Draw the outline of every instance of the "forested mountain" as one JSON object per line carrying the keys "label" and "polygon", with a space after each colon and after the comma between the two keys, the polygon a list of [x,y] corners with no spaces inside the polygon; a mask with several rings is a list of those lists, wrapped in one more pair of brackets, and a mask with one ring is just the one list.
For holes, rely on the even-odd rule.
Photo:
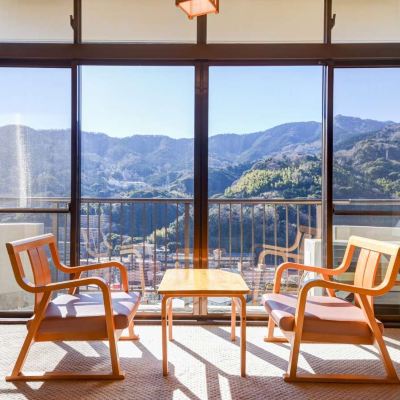
{"label": "forested mountain", "polygon": [[[209,192],[211,196],[284,198],[301,197],[318,198],[321,194],[321,124],[313,121],[288,123],[260,132],[245,134],[223,134],[209,137]],[[82,195],[92,197],[185,197],[193,195],[193,139],[175,139],[165,136],[136,135],[124,138],[111,137],[104,134],[82,132]],[[386,198],[400,195],[400,124],[355,118],[338,115],[335,119],[335,190],[337,197],[355,197]],[[0,195],[14,197],[25,196],[65,196],[69,194],[70,176],[70,132],[66,130],[35,130],[28,127],[8,125],[0,128],[0,157],[2,164],[0,175]]]}

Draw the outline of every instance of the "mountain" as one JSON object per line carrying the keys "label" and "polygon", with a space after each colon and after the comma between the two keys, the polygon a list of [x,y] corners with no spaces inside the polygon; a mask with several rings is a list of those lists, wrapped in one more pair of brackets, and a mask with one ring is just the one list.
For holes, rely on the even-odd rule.
{"label": "mountain", "polygon": [[[379,198],[383,199],[400,197],[400,124],[390,123],[377,132],[351,132],[341,139],[338,144],[335,140],[334,165],[334,197],[338,199],[359,198]],[[256,163],[229,187],[225,191],[225,196],[230,197],[249,198],[253,197],[274,198],[321,198],[321,154],[303,154],[294,152],[290,154],[286,153],[276,154]]]}
{"label": "mountain", "polygon": [[[320,171],[321,137],[321,123],[310,121],[286,123],[263,131],[246,134],[222,134],[209,137],[209,192],[211,196],[225,195],[234,196],[308,196],[311,192],[318,196]],[[122,138],[110,137],[103,133],[82,132],[82,195],[92,197],[137,197],[152,196],[185,197],[193,194],[193,159],[194,139],[175,139],[160,135],[138,135]],[[30,196],[67,196],[70,191],[70,130],[35,130],[29,127],[8,125],[0,128],[0,157],[2,164],[0,175],[0,195],[13,197]],[[380,180],[380,184],[387,192],[390,187],[397,187],[395,181],[398,176],[398,137],[399,125],[389,121],[376,121],[338,115],[335,119],[335,159],[344,172],[366,170],[366,179]],[[342,184],[347,196],[350,189],[347,184]],[[292,187],[286,187],[285,183],[292,182]],[[263,180],[264,184],[256,183],[257,179]]]}

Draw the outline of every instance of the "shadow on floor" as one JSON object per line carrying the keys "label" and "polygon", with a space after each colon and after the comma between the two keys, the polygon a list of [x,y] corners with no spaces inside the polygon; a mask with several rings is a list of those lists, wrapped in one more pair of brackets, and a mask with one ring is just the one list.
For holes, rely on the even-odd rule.
{"label": "shadow on floor", "polygon": [[[340,397],[341,400],[358,398],[371,399],[400,399],[400,387],[392,385],[317,384],[286,384],[281,377],[264,375],[260,376],[252,374],[245,378],[239,377],[240,361],[237,359],[237,374],[229,374],[180,341],[174,340],[174,345],[201,363],[204,369],[204,376],[190,377],[194,382],[195,392],[182,383],[182,377],[175,375],[175,366],[169,362],[169,377],[162,377],[162,361],[152,353],[149,348],[139,342],[131,342],[141,357],[120,357],[122,369],[126,370],[126,379],[122,381],[90,381],[85,382],[75,381],[54,381],[39,383],[14,383],[8,388],[0,390],[0,398],[11,398],[19,394],[30,400],[43,399],[70,399],[74,398],[85,399],[162,399],[187,398],[191,400],[229,398],[234,399],[328,399]],[[104,342],[88,342],[96,353],[97,357],[87,357],[64,341],[56,344],[66,352],[56,367],[57,370],[67,370],[72,368],[76,371],[101,370],[110,371],[109,349]],[[323,373],[335,371],[364,373],[377,374],[383,369],[378,358],[364,362],[352,359],[342,360],[326,360],[308,352],[302,352],[303,357],[313,370]],[[283,372],[287,367],[287,360],[269,351],[269,346],[277,346],[288,349],[288,344],[275,344],[265,343],[260,335],[260,345],[247,342],[247,352],[268,364],[272,365]],[[227,341],[231,343],[229,331],[214,326],[200,328]],[[190,376],[191,365],[187,365],[185,374]],[[398,337],[389,333],[385,335],[398,341]],[[239,347],[240,341],[239,337],[234,344]],[[362,348],[376,355],[370,349]],[[398,371],[400,364],[395,364]]]}

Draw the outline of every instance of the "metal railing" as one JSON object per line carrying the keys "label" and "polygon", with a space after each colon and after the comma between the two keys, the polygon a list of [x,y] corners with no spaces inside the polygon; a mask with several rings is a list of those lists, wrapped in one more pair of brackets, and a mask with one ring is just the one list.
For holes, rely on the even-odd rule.
{"label": "metal railing", "polygon": [[[117,259],[126,265],[132,288],[142,291],[145,301],[149,303],[160,302],[156,292],[165,270],[172,268],[192,267],[193,249],[193,199],[82,199],[81,218],[81,260],[86,263]],[[275,255],[259,262],[258,257],[265,245],[290,248],[295,240],[301,226],[305,226],[319,229],[321,225],[320,201],[316,200],[217,199],[209,199],[209,268],[220,268],[240,272],[253,290],[252,301],[262,292],[268,282],[272,282],[273,271],[283,258],[291,258],[291,254]],[[117,277],[110,275],[104,276],[113,285],[118,286],[119,282]],[[304,249],[300,246],[292,253],[301,256]]]}
{"label": "metal railing", "polygon": [[[131,289],[141,290],[147,304],[158,304],[157,288],[165,271],[171,268],[190,268],[193,264],[193,199],[164,199],[154,198],[117,199],[83,198],[81,204],[80,263],[90,263],[108,260],[119,260],[127,266]],[[303,238],[307,237],[321,237],[321,200],[253,199],[227,199],[209,198],[209,268],[219,268],[241,273],[253,291],[248,300],[256,304],[262,292],[271,287],[276,266],[284,260],[302,260],[304,256]],[[43,222],[45,232],[52,232],[56,235],[62,259],[67,263],[69,258],[69,244],[68,198],[33,198],[26,202],[30,206],[26,208],[18,207],[15,199],[1,199],[0,216],[19,212],[24,222],[31,213],[47,215]],[[338,207],[351,206],[352,212],[360,213],[367,206],[393,207],[400,205],[399,200],[341,200],[334,203]],[[287,289],[297,289],[301,276],[289,276],[285,277]],[[110,273],[104,276],[113,286],[119,286],[119,276]]]}

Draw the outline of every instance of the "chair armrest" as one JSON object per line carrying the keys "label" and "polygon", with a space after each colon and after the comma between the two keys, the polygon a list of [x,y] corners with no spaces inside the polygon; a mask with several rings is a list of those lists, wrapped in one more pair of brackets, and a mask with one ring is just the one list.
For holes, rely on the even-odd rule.
{"label": "chair armrest", "polygon": [[350,284],[347,284],[334,281],[319,279],[315,279],[306,283],[300,291],[299,297],[304,296],[306,297],[309,290],[315,287],[319,287],[327,289],[338,290],[344,291],[367,296],[376,296],[380,294],[379,288],[367,288]]}
{"label": "chair armrest", "polygon": [[[104,305],[106,322],[108,334],[109,336],[114,333],[115,328],[113,316],[113,307],[110,289],[104,279],[97,277],[91,277],[87,278],[82,278],[71,280],[52,283],[41,286],[33,286],[36,293],[37,292],[44,292],[47,299],[50,292],[65,289],[70,289],[82,286],[93,285],[98,286],[102,293]],[[47,300],[46,301],[46,308],[47,306]]]}
{"label": "chair armrest", "polygon": [[353,293],[360,296],[360,298],[365,298],[365,296],[376,296],[382,294],[382,291],[380,287],[372,288],[366,288],[354,285],[346,284],[341,283],[332,281],[319,279],[315,279],[310,281],[306,283],[300,291],[296,308],[295,319],[295,325],[297,332],[301,333],[303,325],[305,310],[308,292],[315,287],[320,287],[324,288],[328,290],[340,290]]}
{"label": "chair armrest", "polygon": [[108,262],[100,263],[81,266],[70,267],[60,264],[60,269],[64,272],[70,274],[75,274],[76,278],[79,278],[82,272],[100,269],[111,268],[115,268],[119,269],[121,276],[123,290],[128,293],[128,274],[126,268],[122,263],[115,261],[110,261]]}
{"label": "chair armrest", "polygon": [[310,266],[302,264],[290,262],[285,262],[279,266],[276,270],[274,280],[274,284],[273,293],[279,293],[281,284],[282,276],[284,271],[290,269],[295,269],[299,270],[312,272],[320,274],[327,279],[328,276],[334,276],[339,274],[343,272],[343,270],[341,267],[333,269],[324,268],[322,267]]}
{"label": "chair armrest", "polygon": [[290,252],[289,249],[289,248],[279,246],[269,245],[262,245],[262,248],[265,252],[265,250],[269,250],[283,252]]}
{"label": "chair armrest", "polygon": [[45,285],[37,286],[31,284],[31,288],[33,293],[49,292],[61,290],[66,289],[81,287],[82,286],[95,285],[99,287],[103,293],[109,293],[110,289],[104,279],[97,277],[90,277],[88,278],[82,278],[70,280],[51,283]]}

